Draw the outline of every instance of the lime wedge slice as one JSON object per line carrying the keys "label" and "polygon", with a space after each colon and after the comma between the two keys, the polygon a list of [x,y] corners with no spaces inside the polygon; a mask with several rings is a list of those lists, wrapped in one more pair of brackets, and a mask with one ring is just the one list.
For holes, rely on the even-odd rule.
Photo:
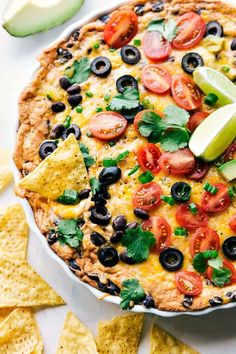
{"label": "lime wedge slice", "polygon": [[213,161],[223,153],[236,137],[236,104],[231,104],[220,108],[208,116],[197,128],[192,135],[189,142],[189,147],[190,149],[196,157],[199,157],[207,161]]}
{"label": "lime wedge slice", "polygon": [[209,67],[198,67],[193,74],[193,78],[195,82],[205,94],[213,93],[218,96],[218,104],[222,106],[228,104],[236,102],[236,86],[223,74],[218,71],[213,69]]}

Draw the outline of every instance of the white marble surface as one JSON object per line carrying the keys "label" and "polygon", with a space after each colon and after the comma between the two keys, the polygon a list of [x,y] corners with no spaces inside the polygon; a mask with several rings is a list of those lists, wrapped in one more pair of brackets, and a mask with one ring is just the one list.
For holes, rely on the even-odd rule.
{"label": "white marble surface", "polygon": [[[67,311],[72,310],[96,335],[96,327],[99,320],[111,318],[123,312],[117,306],[97,300],[89,291],[82,286],[73,282],[64,272],[60,266],[46,254],[40,240],[31,232],[28,253],[28,260],[38,272],[67,302],[66,306],[44,309],[37,313],[37,318],[43,338],[46,354],[54,354],[61,328]],[[72,19],[65,24],[46,32],[22,39],[12,37],[0,27],[0,146],[10,147],[10,131],[18,95],[25,83],[37,56],[47,44],[56,38],[67,25],[82,17],[90,11],[101,6],[111,5],[111,0],[87,0],[80,12]],[[151,322],[155,321],[180,339],[191,345],[204,354],[221,354],[225,352],[232,354],[236,354],[236,309],[216,312],[209,315],[200,317],[182,316],[175,318],[167,319],[154,316],[145,316],[145,329],[139,352],[143,354],[149,353],[149,329]],[[13,191],[13,184],[0,195],[0,206],[5,207],[17,201]],[[0,14],[2,14],[8,0],[0,0]],[[113,0],[113,4],[120,2]]]}

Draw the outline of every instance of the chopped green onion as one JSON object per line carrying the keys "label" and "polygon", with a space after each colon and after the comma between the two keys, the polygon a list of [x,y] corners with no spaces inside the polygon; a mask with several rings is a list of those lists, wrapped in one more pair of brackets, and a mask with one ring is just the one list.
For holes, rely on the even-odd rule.
{"label": "chopped green onion", "polygon": [[137,165],[135,166],[129,171],[128,176],[130,176],[137,172],[139,170],[140,166],[141,165]]}
{"label": "chopped green onion", "polygon": [[193,215],[197,214],[197,208],[195,203],[190,203],[189,206],[189,208],[191,212]]}
{"label": "chopped green onion", "polygon": [[118,161],[116,162],[119,162],[123,160],[129,155],[129,151],[127,150],[117,156],[116,160]]}
{"label": "chopped green onion", "polygon": [[98,42],[94,44],[93,47],[95,49],[99,49],[100,48],[100,44]]}
{"label": "chopped green onion", "polygon": [[139,39],[134,39],[134,42],[133,42],[135,46],[140,46],[141,44],[141,40]]}
{"label": "chopped green onion", "polygon": [[110,105],[107,105],[106,107],[106,111],[111,111]]}
{"label": "chopped green onion", "polygon": [[148,109],[150,104],[150,100],[146,98],[146,99],[143,100],[142,103],[141,103],[144,109]]}
{"label": "chopped green onion", "polygon": [[117,161],[116,159],[108,158],[104,158],[103,161],[103,165],[104,167],[108,167],[117,166]]}
{"label": "chopped green onion", "polygon": [[176,227],[174,230],[174,234],[177,236],[187,236],[187,234],[188,234],[186,229],[183,227]]}
{"label": "chopped green onion", "polygon": [[85,92],[86,96],[91,98],[92,96],[93,98],[93,93],[89,91]]}
{"label": "chopped green onion", "polygon": [[109,101],[111,96],[108,94],[107,93],[104,97],[104,99],[107,103]]}
{"label": "chopped green onion", "polygon": [[65,190],[63,193],[63,195],[58,197],[57,200],[59,203],[67,205],[76,204],[74,203],[78,202],[78,192],[74,190],[72,190],[68,189],[70,190]]}
{"label": "chopped green onion", "polygon": [[228,73],[230,71],[230,67],[227,65],[223,65],[225,66],[221,66],[223,67],[221,68],[224,73]]}
{"label": "chopped green onion", "polygon": [[49,99],[51,101],[52,100],[52,96],[49,94],[47,94],[48,101]]}
{"label": "chopped green onion", "polygon": [[214,195],[217,193],[218,189],[218,188],[214,186],[207,182],[204,184],[204,188],[203,186],[204,190],[205,190],[210,193]]}
{"label": "chopped green onion", "polygon": [[97,192],[98,192],[100,187],[100,183],[97,179],[96,177],[92,177],[89,182],[90,182],[91,190],[92,190],[92,194],[95,195],[96,193]]}
{"label": "chopped green onion", "polygon": [[83,107],[80,105],[78,105],[75,109],[77,113],[82,113],[83,111]]}
{"label": "chopped green onion", "polygon": [[70,126],[71,122],[71,118],[72,120],[71,116],[67,116],[64,123],[64,126],[66,129]]}
{"label": "chopped green onion", "polygon": [[162,200],[171,206],[173,206],[175,204],[175,200],[171,197],[163,195],[161,195],[160,199],[161,197],[161,201]]}
{"label": "chopped green onion", "polygon": [[109,50],[111,52],[115,52],[116,50],[116,49],[111,47]]}
{"label": "chopped green onion", "polygon": [[234,186],[230,186],[228,189],[228,193],[231,199],[235,197],[236,195],[236,188]]}
{"label": "chopped green onion", "polygon": [[138,178],[141,183],[144,184],[145,184],[153,180],[154,178],[153,174],[148,170],[144,172],[138,177]]}
{"label": "chopped green onion", "polygon": [[89,130],[86,132],[86,136],[90,138],[94,137],[93,136],[92,132]]}
{"label": "chopped green onion", "polygon": [[96,110],[97,114],[98,113],[103,111],[103,108],[101,107],[97,107]]}
{"label": "chopped green onion", "polygon": [[109,142],[108,141],[108,145],[111,147],[115,145],[116,145],[116,141],[113,140]]}
{"label": "chopped green onion", "polygon": [[214,106],[218,100],[218,96],[213,93],[209,93],[205,98],[204,102],[208,105],[210,106]]}
{"label": "chopped green onion", "polygon": [[139,83],[141,80],[141,78],[139,77],[137,77],[136,81]]}

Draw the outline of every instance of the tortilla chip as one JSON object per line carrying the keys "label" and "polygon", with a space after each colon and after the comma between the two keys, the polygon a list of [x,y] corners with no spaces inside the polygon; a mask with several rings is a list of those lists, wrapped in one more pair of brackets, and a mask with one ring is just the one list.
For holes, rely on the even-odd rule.
{"label": "tortilla chip", "polygon": [[16,260],[11,260],[3,258],[0,258],[0,282],[1,286],[0,291],[0,308],[6,307],[43,306],[43,305],[50,306],[65,304],[60,296],[36,273],[26,261],[22,259]]}
{"label": "tortilla chip", "polygon": [[59,341],[57,349],[56,354],[98,354],[95,342],[90,331],[83,325],[73,313],[69,312],[66,317],[61,335]]}
{"label": "tortilla chip", "polygon": [[17,309],[12,312],[0,325],[0,353],[9,354],[23,353],[26,354],[39,354],[43,352],[43,344],[41,336],[39,332],[37,324],[30,309],[24,308],[26,309]]}
{"label": "tortilla chip", "polygon": [[4,189],[12,179],[13,177],[10,167],[9,162],[10,158],[10,154],[8,150],[0,148],[0,191]]}
{"label": "tortilla chip", "polygon": [[25,258],[27,249],[28,237],[28,225],[27,225],[24,212],[22,208],[18,203],[8,208],[0,210],[0,256],[8,258],[8,257]]}
{"label": "tortilla chip", "polygon": [[99,322],[98,327],[98,336],[96,339],[97,347],[99,354],[137,354],[139,344],[143,321],[143,314],[136,314],[134,315],[128,315],[115,318],[111,320]]}
{"label": "tortilla chip", "polygon": [[151,336],[151,349],[150,354],[198,354],[198,352],[175,338],[167,332],[155,325],[152,327]]}
{"label": "tortilla chip", "polygon": [[14,308],[8,307],[10,308],[1,308],[0,311],[0,325],[6,318],[7,317],[8,317],[10,313],[14,310],[16,309]]}
{"label": "tortilla chip", "polygon": [[73,134],[70,134],[68,138],[60,144],[58,148],[37,166],[36,169],[25,177],[19,182],[18,187],[34,192],[38,193],[43,196],[52,200],[55,200],[63,194],[64,190],[69,189],[73,189],[77,191],[80,191],[88,187],[88,175],[78,143]]}

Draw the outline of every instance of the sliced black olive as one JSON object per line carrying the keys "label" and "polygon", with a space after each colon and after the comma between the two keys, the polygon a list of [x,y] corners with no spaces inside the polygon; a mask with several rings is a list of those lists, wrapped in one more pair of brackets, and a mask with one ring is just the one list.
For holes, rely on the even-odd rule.
{"label": "sliced black olive", "polygon": [[71,85],[67,90],[67,92],[69,95],[73,95],[78,94],[81,92],[81,87],[80,85],[75,83],[76,84]]}
{"label": "sliced black olive", "polygon": [[96,58],[95,58],[91,64],[91,70],[95,75],[100,77],[104,77],[108,76],[111,71],[112,67],[111,61],[106,57],[101,56]]}
{"label": "sliced black olive", "polygon": [[143,110],[143,106],[141,105],[140,104],[137,108],[131,109],[130,110],[126,109],[122,109],[120,113],[121,113],[121,115],[125,117],[128,122],[131,123],[133,122],[136,115]]}
{"label": "sliced black olive", "polygon": [[75,107],[80,104],[83,98],[81,94],[75,94],[68,96],[68,103],[73,107]]}
{"label": "sliced black olive", "polygon": [[92,232],[90,236],[91,241],[95,246],[99,247],[103,245],[105,242],[106,244],[106,239],[100,234],[97,232]]}
{"label": "sliced black olive", "polygon": [[206,31],[204,36],[212,35],[222,37],[223,35],[223,27],[218,23],[220,22],[215,21],[211,21],[206,24]]}
{"label": "sliced black olive", "polygon": [[121,169],[117,167],[113,166],[111,167],[109,167],[103,168],[99,175],[99,182],[104,183],[102,184],[108,185],[112,184],[118,181],[121,177]]}
{"label": "sliced black olive", "polygon": [[132,265],[136,263],[133,259],[132,257],[128,256],[127,252],[125,251],[124,251],[120,253],[119,256],[121,261],[126,264]]}
{"label": "sliced black olive", "polygon": [[65,104],[62,102],[56,102],[52,104],[51,107],[51,108],[54,113],[58,113],[63,112],[66,108]]}
{"label": "sliced black olive", "polygon": [[65,130],[65,126],[62,124],[57,124],[54,126],[53,127],[50,133],[50,138],[53,139],[59,139],[62,135],[63,131]]}
{"label": "sliced black olive", "polygon": [[137,4],[139,5],[135,6],[134,10],[135,12],[138,16],[142,16],[144,13],[144,5],[142,4]]}
{"label": "sliced black olive", "polygon": [[59,79],[59,83],[62,89],[63,88],[65,90],[66,90],[72,85],[68,78],[65,76],[64,76]]}
{"label": "sliced black olive", "polygon": [[222,248],[223,252],[227,258],[228,258],[232,260],[236,260],[236,236],[232,236],[228,238],[223,242]]}
{"label": "sliced black olive", "polygon": [[67,139],[67,138],[71,133],[74,134],[76,139],[79,140],[81,136],[81,131],[79,127],[75,124],[71,124],[67,129],[65,129],[62,135],[62,139],[64,140]]}
{"label": "sliced black olive", "polygon": [[121,53],[120,51],[122,59],[125,63],[133,65],[138,63],[139,62],[141,58],[141,54],[138,48],[132,45],[127,45],[123,47],[122,46]]}
{"label": "sliced black olive", "polygon": [[163,268],[168,271],[173,272],[177,271],[182,268],[184,258],[182,252],[177,249],[173,248],[167,248],[162,251],[159,256],[159,260]]}
{"label": "sliced black olive", "polygon": [[154,308],[155,306],[155,302],[153,298],[149,293],[144,299],[142,302],[143,305],[147,308]]}
{"label": "sliced black olive", "polygon": [[113,221],[112,225],[115,231],[123,231],[125,228],[127,221],[125,216],[123,215],[118,215]]}
{"label": "sliced black olive", "polygon": [[88,198],[90,194],[90,190],[89,189],[85,189],[81,191],[80,191],[78,195],[78,196],[80,200],[87,199]]}
{"label": "sliced black olive", "polygon": [[110,241],[112,243],[118,243],[120,242],[122,237],[123,237],[124,233],[123,231],[117,231],[111,236]]}
{"label": "sliced black olive", "polygon": [[223,303],[223,299],[221,297],[215,296],[214,298],[209,300],[209,302],[210,306],[214,307],[215,306],[221,305]]}
{"label": "sliced black olive", "polygon": [[152,7],[152,11],[155,12],[159,12],[163,11],[164,7],[164,2],[162,1],[158,1],[158,2],[153,4]]}
{"label": "sliced black olive", "polygon": [[130,88],[132,88],[138,90],[138,83],[136,79],[133,76],[129,75],[124,75],[117,80],[116,85],[118,92],[123,93],[124,93],[125,89]]}
{"label": "sliced black olive", "polygon": [[53,245],[58,239],[58,236],[55,230],[50,230],[48,234],[47,235],[47,240],[49,245]]}
{"label": "sliced black olive", "polygon": [[57,144],[53,141],[45,141],[40,145],[39,150],[39,154],[42,159],[44,159],[51,154],[57,149]]}
{"label": "sliced black olive", "polygon": [[231,48],[230,46],[231,50],[234,50],[232,51],[236,50],[236,37],[231,43]]}
{"label": "sliced black olive", "polygon": [[171,194],[174,199],[179,202],[184,202],[189,200],[191,192],[191,188],[190,185],[184,182],[176,182],[176,183],[172,185],[171,190]]}
{"label": "sliced black olive", "polygon": [[69,267],[72,272],[81,271],[81,270],[80,266],[76,263],[76,260],[72,260],[70,261],[69,262]]}
{"label": "sliced black olive", "polygon": [[145,220],[149,219],[149,214],[144,210],[139,208],[135,208],[134,210],[134,214],[139,218]]}
{"label": "sliced black olive", "polygon": [[140,224],[136,222],[132,222],[127,224],[125,229],[128,230],[126,229],[130,229],[137,228]]}
{"label": "sliced black olive", "polygon": [[188,308],[190,308],[192,306],[193,302],[193,296],[189,295],[184,295],[184,299],[182,303],[183,307]]}
{"label": "sliced black olive", "polygon": [[204,62],[202,57],[197,53],[193,52],[192,52],[185,54],[182,59],[182,63],[181,64],[182,68],[186,73],[191,74],[195,71],[196,68],[200,66],[204,66]]}
{"label": "sliced black olive", "polygon": [[95,224],[103,226],[107,226],[109,223],[111,219],[111,215],[105,206],[101,206],[97,205],[90,210],[91,212],[90,221]]}
{"label": "sliced black olive", "polygon": [[116,265],[119,261],[119,257],[116,249],[111,246],[105,246],[98,251],[98,258],[101,264],[106,267],[112,267]]}

